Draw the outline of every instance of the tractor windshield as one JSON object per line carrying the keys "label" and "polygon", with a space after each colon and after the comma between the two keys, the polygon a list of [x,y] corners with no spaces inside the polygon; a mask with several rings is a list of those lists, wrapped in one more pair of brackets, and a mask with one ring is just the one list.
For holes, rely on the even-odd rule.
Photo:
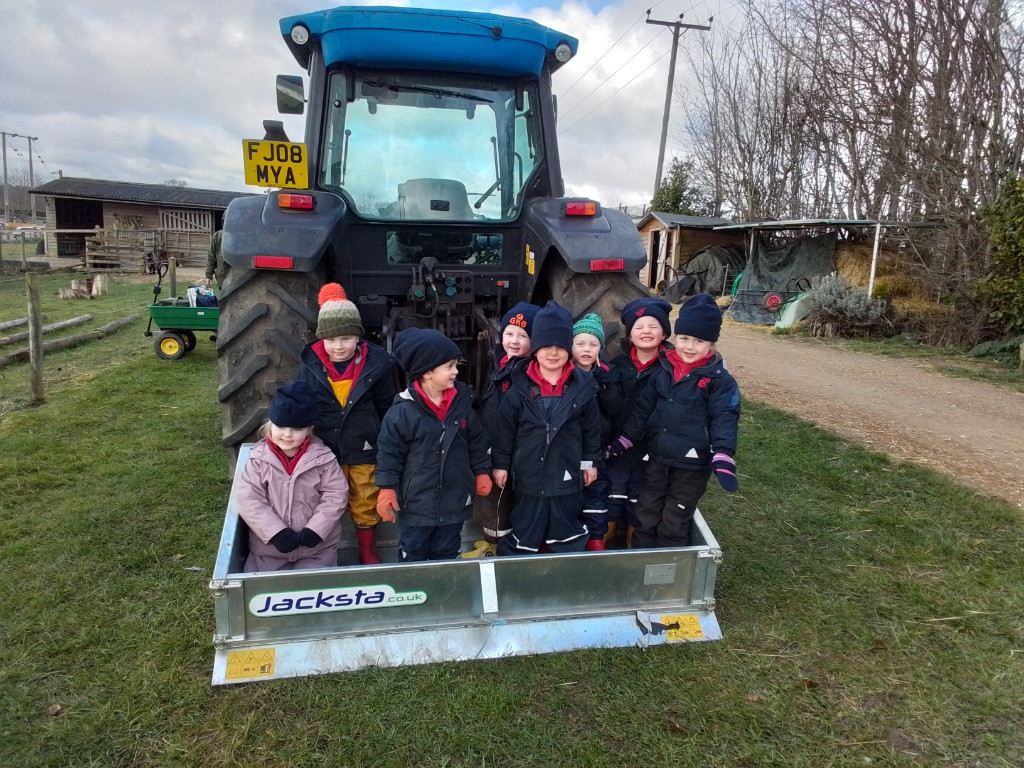
{"label": "tractor windshield", "polygon": [[343,192],[362,217],[387,220],[508,221],[518,216],[524,187],[542,160],[541,134],[535,90],[509,81],[467,76],[360,72],[356,74],[337,72],[331,75],[320,174],[321,185]]}

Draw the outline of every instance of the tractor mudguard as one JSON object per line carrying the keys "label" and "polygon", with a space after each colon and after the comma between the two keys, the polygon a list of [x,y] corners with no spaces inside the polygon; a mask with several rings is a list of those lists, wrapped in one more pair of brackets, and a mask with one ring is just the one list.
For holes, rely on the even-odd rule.
{"label": "tractor mudguard", "polygon": [[[624,212],[601,208],[595,217],[566,217],[563,212],[565,204],[575,198],[544,198],[528,203],[522,219],[528,232],[527,240],[540,260],[552,249],[561,254],[570,270],[577,273],[591,273],[591,260],[623,260],[622,271],[635,274],[645,265],[647,258],[642,241],[632,220]],[[542,265],[537,263],[538,274]]]}
{"label": "tractor mudguard", "polygon": [[236,198],[229,204],[224,217],[222,255],[227,264],[234,267],[253,268],[254,256],[289,257],[293,260],[290,270],[298,272],[310,272],[317,268],[323,254],[327,251],[339,223],[347,209],[346,203],[338,195],[301,189],[300,194],[314,196],[314,210],[294,211],[280,208],[278,199],[281,194],[296,194],[291,192],[272,192],[266,195]]}

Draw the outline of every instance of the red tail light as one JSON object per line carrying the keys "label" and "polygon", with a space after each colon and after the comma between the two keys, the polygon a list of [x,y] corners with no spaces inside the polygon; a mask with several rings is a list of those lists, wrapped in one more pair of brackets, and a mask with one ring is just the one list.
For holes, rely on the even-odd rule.
{"label": "red tail light", "polygon": [[311,210],[314,206],[314,200],[313,195],[285,193],[278,194],[278,202],[279,208],[286,209],[300,209]]}
{"label": "red tail light", "polygon": [[605,260],[592,260],[590,264],[592,272],[597,271],[620,271],[624,269],[624,259],[607,259]]}
{"label": "red tail light", "polygon": [[294,262],[293,257],[283,256],[275,256],[259,255],[253,257],[253,266],[258,268],[275,269],[292,269]]}
{"label": "red tail light", "polygon": [[563,210],[565,216],[579,216],[592,217],[597,215],[598,209],[598,204],[593,201],[577,201],[575,202],[569,202],[565,203]]}

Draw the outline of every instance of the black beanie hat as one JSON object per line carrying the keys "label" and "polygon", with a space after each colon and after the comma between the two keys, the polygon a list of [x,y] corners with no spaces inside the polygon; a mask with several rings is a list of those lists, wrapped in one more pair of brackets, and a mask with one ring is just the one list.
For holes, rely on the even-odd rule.
{"label": "black beanie hat", "polygon": [[531,346],[534,351],[549,346],[561,347],[571,352],[573,344],[573,321],[570,312],[552,299],[541,309],[537,313],[533,323],[533,331],[531,335]]}
{"label": "black beanie hat", "polygon": [[394,339],[392,351],[398,363],[413,380],[418,379],[427,372],[449,361],[461,357],[461,352],[457,344],[439,331],[433,329],[409,328],[398,333]]}
{"label": "black beanie hat", "polygon": [[651,316],[658,320],[666,337],[671,334],[669,316],[672,310],[672,304],[663,298],[655,297],[645,297],[630,302],[623,307],[621,317],[627,336],[631,331],[634,324],[640,317]]}
{"label": "black beanie hat", "polygon": [[276,395],[269,408],[268,417],[269,421],[278,427],[287,428],[304,428],[314,425],[319,415],[315,392],[310,384],[305,381],[296,381],[278,389]]}
{"label": "black beanie hat", "polygon": [[525,302],[519,302],[514,305],[502,316],[501,321],[500,332],[503,333],[506,326],[511,324],[521,328],[526,332],[528,336],[531,336],[534,321],[537,314],[540,310],[538,306]]}
{"label": "black beanie hat", "polygon": [[701,293],[693,296],[683,303],[675,323],[675,333],[694,337],[709,342],[717,342],[719,338],[722,324],[722,312],[711,296],[705,293]]}

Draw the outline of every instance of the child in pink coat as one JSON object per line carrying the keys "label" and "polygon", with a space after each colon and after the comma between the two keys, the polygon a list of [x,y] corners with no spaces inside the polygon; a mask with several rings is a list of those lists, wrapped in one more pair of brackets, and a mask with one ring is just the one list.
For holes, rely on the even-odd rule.
{"label": "child in pink coat", "polygon": [[348,482],[334,454],[312,431],[318,414],[315,392],[306,381],[297,381],[279,389],[268,413],[268,420],[259,433],[264,436],[252,448],[235,490],[235,497],[239,515],[249,527],[249,554],[244,567],[245,572],[303,569],[336,566],[341,530],[340,519],[348,501]]}

